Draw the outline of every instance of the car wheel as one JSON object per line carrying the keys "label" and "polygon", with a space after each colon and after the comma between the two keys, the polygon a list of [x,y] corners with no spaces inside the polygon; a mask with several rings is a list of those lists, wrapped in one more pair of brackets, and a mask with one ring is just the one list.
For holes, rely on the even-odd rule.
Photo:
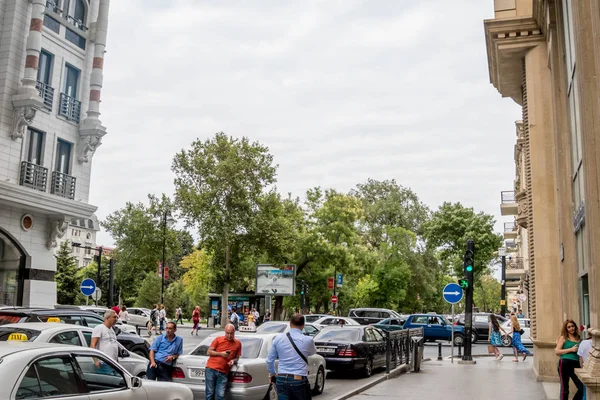
{"label": "car wheel", "polygon": [[476,343],[478,339],[478,335],[477,332],[473,331],[471,333],[471,341],[472,343]]}
{"label": "car wheel", "polygon": [[507,335],[503,335],[501,339],[503,346],[508,347],[512,346],[512,340],[511,336]]}
{"label": "car wheel", "polygon": [[315,385],[313,389],[313,395],[321,395],[324,389],[325,379],[325,373],[323,368],[319,367],[316,378]]}
{"label": "car wheel", "polygon": [[363,374],[365,377],[369,377],[372,375],[373,371],[373,360],[372,358],[368,358],[366,362],[363,370]]}
{"label": "car wheel", "polygon": [[457,346],[462,346],[464,343],[464,336],[461,334],[455,334],[454,337],[454,345]]}

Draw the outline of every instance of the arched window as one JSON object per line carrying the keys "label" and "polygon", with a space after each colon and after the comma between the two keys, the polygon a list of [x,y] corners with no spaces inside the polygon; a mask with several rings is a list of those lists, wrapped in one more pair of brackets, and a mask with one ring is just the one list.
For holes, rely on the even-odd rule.
{"label": "arched window", "polygon": [[87,8],[87,2],[84,0],[63,0],[63,15],[69,22],[77,27],[82,30],[87,30],[86,24]]}
{"label": "arched window", "polygon": [[91,233],[88,232],[86,235],[86,239],[89,240],[91,239]]}

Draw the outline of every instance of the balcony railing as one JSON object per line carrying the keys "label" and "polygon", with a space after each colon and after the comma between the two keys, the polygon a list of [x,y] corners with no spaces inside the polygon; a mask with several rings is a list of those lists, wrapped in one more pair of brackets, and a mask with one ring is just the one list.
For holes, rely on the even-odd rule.
{"label": "balcony railing", "polygon": [[62,13],[62,11],[58,6],[55,1],[49,0],[47,0],[46,3],[46,8],[48,8],[50,9],[57,14],[61,15]]}
{"label": "balcony railing", "polygon": [[505,240],[505,247],[508,249],[516,249],[517,247],[516,241],[514,240]]}
{"label": "balcony railing", "polygon": [[507,204],[516,203],[515,192],[513,191],[502,191],[501,194],[501,204]]}
{"label": "balcony railing", "polygon": [[54,92],[54,88],[44,82],[38,81],[36,85],[36,89],[37,88],[41,98],[42,98],[44,103],[44,107],[49,110],[52,110]]}
{"label": "balcony railing", "polygon": [[520,270],[524,269],[524,266],[523,257],[514,257],[508,261],[507,265],[507,269],[511,269]]}
{"label": "balcony railing", "polygon": [[36,164],[25,161],[21,162],[20,181],[20,185],[44,192],[46,191],[47,183],[48,169]]}
{"label": "balcony railing", "polygon": [[64,93],[60,93],[60,101],[59,114],[69,120],[79,123],[80,119],[81,109],[81,102],[74,98]]}
{"label": "balcony railing", "polygon": [[52,184],[51,193],[59,196],[67,198],[73,200],[75,196],[76,178],[72,176],[56,171],[54,171],[52,175]]}
{"label": "balcony railing", "polygon": [[67,15],[66,18],[67,22],[68,22],[72,25],[78,28],[82,31],[87,31],[88,29],[84,24],[84,22],[69,15]]}
{"label": "balcony railing", "polygon": [[515,222],[505,222],[504,225],[504,231],[505,233],[509,232],[513,232],[517,230],[517,224],[516,226]]}

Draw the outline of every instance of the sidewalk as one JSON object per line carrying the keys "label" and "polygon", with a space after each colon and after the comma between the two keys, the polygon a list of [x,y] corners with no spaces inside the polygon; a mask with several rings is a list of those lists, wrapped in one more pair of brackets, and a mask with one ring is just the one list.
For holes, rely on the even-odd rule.
{"label": "sidewalk", "polygon": [[544,400],[558,398],[558,389],[553,386],[547,387],[553,397],[548,397],[542,384],[535,381],[532,370],[532,359],[514,364],[508,356],[501,361],[497,361],[492,357],[478,357],[476,365],[465,365],[451,364],[449,359],[442,361],[430,361],[422,363],[420,373],[408,373],[381,383],[357,395],[353,396],[351,400],[372,400],[374,395],[379,400],[396,400],[400,394],[403,398],[424,398],[434,400],[462,400],[466,399],[499,400],[515,399]]}

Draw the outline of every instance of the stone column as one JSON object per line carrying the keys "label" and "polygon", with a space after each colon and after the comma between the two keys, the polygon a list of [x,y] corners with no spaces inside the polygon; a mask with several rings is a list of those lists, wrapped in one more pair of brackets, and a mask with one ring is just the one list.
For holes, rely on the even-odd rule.
{"label": "stone column", "polygon": [[592,328],[588,332],[592,338],[592,348],[587,358],[583,368],[574,370],[579,378],[587,387],[587,395],[586,400],[600,400],[600,330]]}

